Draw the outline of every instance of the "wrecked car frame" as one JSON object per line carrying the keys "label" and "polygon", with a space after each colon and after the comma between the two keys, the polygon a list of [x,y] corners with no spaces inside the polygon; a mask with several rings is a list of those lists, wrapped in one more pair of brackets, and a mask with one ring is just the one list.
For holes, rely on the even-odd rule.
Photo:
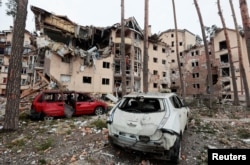
{"label": "wrecked car frame", "polygon": [[187,127],[189,112],[189,108],[184,105],[176,94],[172,93],[158,93],[150,94],[138,93],[135,93],[124,96],[116,105],[110,112],[107,120],[109,132],[109,140],[111,144],[119,146],[123,148],[131,149],[137,151],[154,154],[157,158],[167,160],[171,160],[174,162],[178,162],[180,156],[181,148],[181,141],[184,131]]}

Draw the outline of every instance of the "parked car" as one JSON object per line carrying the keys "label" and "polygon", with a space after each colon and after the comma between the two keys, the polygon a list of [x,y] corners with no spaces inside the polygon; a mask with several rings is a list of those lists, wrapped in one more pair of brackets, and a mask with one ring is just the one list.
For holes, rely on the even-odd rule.
{"label": "parked car", "polygon": [[62,116],[70,117],[73,115],[78,115],[91,114],[100,115],[106,112],[107,110],[107,104],[104,102],[100,100],[95,99],[91,97],[87,94],[81,92],[71,91],[64,91],[51,90],[47,91],[44,91],[38,94],[34,99],[31,106],[30,115],[32,119],[41,119],[46,116],[55,117],[64,117]]}
{"label": "parked car", "polygon": [[188,125],[188,120],[190,109],[184,105],[180,98],[174,93],[132,93],[123,97],[111,110],[108,114],[107,120],[109,133],[109,142],[114,146],[119,146],[123,148],[131,149],[136,151],[140,151],[144,153],[149,153],[160,159],[167,160],[171,160],[178,163],[181,150],[181,140],[184,132]]}

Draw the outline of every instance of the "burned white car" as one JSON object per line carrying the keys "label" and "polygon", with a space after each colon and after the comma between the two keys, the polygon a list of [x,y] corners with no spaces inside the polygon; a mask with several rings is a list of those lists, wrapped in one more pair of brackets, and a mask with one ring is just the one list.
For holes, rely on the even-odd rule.
{"label": "burned white car", "polygon": [[109,142],[113,145],[119,146],[125,148],[152,154],[153,155],[160,159],[166,160],[170,160],[177,163],[179,160],[181,149],[181,141],[184,131],[187,127],[188,121],[188,117],[190,112],[189,108],[184,105],[179,97],[174,93],[132,93],[123,97],[109,113],[107,121],[109,133]]}

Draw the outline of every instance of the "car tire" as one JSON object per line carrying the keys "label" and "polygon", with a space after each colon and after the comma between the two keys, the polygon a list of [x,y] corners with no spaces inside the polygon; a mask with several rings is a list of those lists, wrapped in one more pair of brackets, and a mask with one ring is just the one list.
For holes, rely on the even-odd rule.
{"label": "car tire", "polygon": [[38,120],[40,115],[39,113],[35,112],[34,108],[33,110],[32,108],[30,111],[30,119],[33,120]]}
{"label": "car tire", "polygon": [[178,137],[177,137],[173,147],[172,146],[172,151],[170,157],[171,162],[176,163],[174,164],[178,164],[180,160],[181,154],[181,141],[180,139],[182,138]]}
{"label": "car tire", "polygon": [[96,107],[94,112],[96,116],[97,115],[98,116],[103,114],[104,112],[103,108],[101,106],[97,106],[99,107]]}

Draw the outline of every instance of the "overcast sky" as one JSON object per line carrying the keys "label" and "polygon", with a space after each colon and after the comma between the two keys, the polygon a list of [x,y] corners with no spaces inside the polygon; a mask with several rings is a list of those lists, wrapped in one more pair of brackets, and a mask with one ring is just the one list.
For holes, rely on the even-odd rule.
{"label": "overcast sky", "polygon": [[[90,25],[103,27],[110,26],[116,23],[119,23],[121,19],[121,0],[46,0],[29,0],[28,9],[28,13],[26,25],[26,29],[32,32],[35,30],[34,21],[34,15],[30,8],[31,5],[38,7],[58,15],[65,15],[72,21],[83,26],[87,26]],[[152,27],[152,33],[159,33],[169,29],[174,29],[174,22],[172,4],[172,0],[149,0],[149,23]],[[178,29],[186,29],[201,36],[201,31],[197,12],[193,0],[175,0],[175,4],[177,17],[177,23]],[[218,13],[217,0],[197,0],[202,14],[204,25],[211,27],[212,25],[222,26]],[[125,19],[133,15],[143,30],[144,25],[144,0],[125,0]],[[2,7],[0,7],[0,30],[8,30],[10,25],[12,25],[12,19],[10,16],[6,16],[6,4],[7,0],[2,0]],[[229,0],[221,0],[221,5],[223,12],[223,14],[227,27],[234,28],[233,20],[230,7]],[[237,19],[239,25],[242,25],[239,7],[239,0],[233,0],[235,10]],[[249,6],[249,1],[247,0]]]}

